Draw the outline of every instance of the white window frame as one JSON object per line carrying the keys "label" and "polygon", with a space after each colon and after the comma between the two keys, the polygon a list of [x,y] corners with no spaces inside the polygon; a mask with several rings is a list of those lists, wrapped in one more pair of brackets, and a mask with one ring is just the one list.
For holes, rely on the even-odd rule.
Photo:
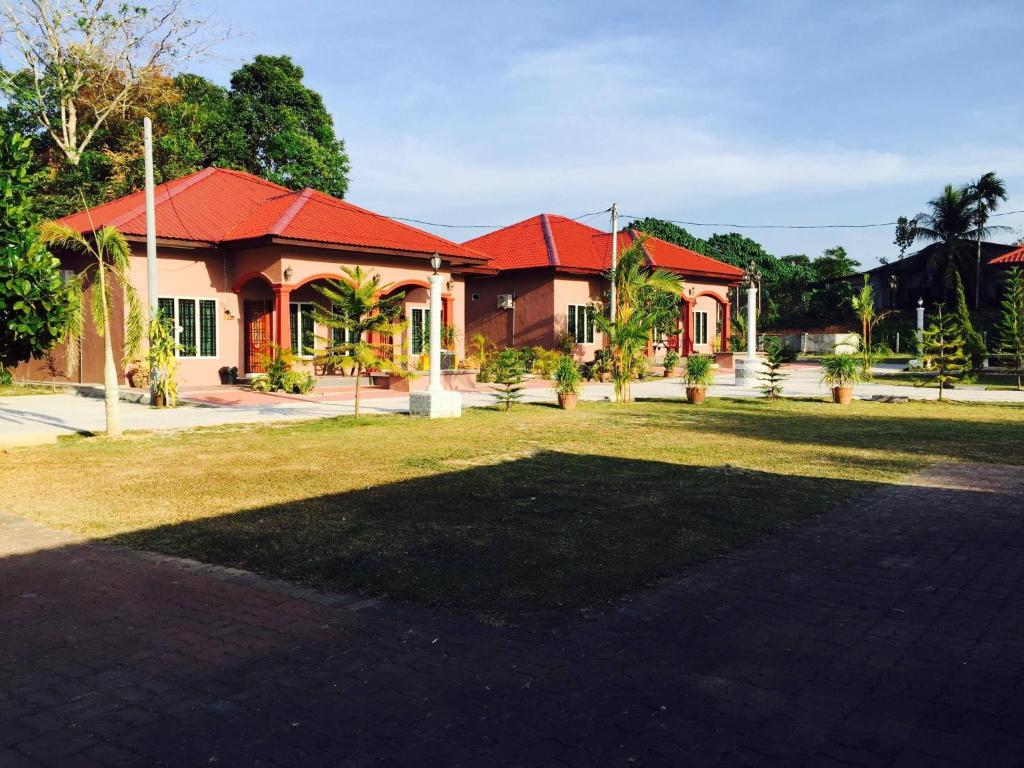
{"label": "white window frame", "polygon": [[[157,300],[169,300],[175,303],[174,327],[175,341],[180,348],[182,331],[180,301],[195,301],[194,332],[196,355],[184,355],[180,349],[175,351],[175,356],[183,360],[216,359],[220,358],[220,348],[221,336],[219,328],[219,300],[213,297],[193,296],[174,296],[160,295]],[[215,308],[213,313],[215,350],[213,355],[200,355],[201,349],[200,302],[213,302]]]}
{"label": "white window frame", "polygon": [[422,305],[407,305],[406,309],[408,313],[409,347],[409,355],[418,357],[422,355],[422,347],[420,353],[413,352],[413,326],[414,328],[413,317],[414,313],[418,311],[423,313],[422,324],[423,322],[423,339],[429,343],[430,339],[429,314],[430,310],[429,305],[426,304]]}
{"label": "white window frame", "polygon": [[[568,304],[566,315],[566,333],[569,334],[569,316],[574,317],[575,332],[573,336],[574,343],[581,345],[594,345],[596,342],[596,337],[600,332],[597,328],[591,316],[588,304]],[[584,313],[584,325],[582,333],[580,333],[578,308],[582,308]],[[582,334],[584,340],[579,340]]]}
{"label": "white window frame", "polygon": [[702,310],[693,310],[693,334],[694,344],[706,345],[709,344],[709,312]]}
{"label": "white window frame", "polygon": [[[302,326],[302,307],[307,306],[314,309],[316,305],[314,301],[289,301],[289,322],[291,322],[291,306],[297,306],[296,318],[297,322],[296,329],[296,337],[299,350],[292,353],[298,358],[304,360],[311,360],[315,358],[315,353],[306,353],[302,348],[303,329]],[[314,317],[313,322],[313,329],[314,347],[316,342],[316,322]],[[291,339],[289,337],[289,349]]]}

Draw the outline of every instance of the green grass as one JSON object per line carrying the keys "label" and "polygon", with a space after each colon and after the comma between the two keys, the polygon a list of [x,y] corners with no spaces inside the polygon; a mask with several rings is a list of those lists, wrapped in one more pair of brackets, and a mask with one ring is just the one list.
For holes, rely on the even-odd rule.
{"label": "green grass", "polygon": [[430,422],[403,417],[345,418],[298,424],[216,428],[161,435],[139,434],[120,441],[89,439],[0,453],[0,486],[6,509],[89,537],[251,570],[322,588],[425,604],[492,619],[601,606],[717,556],[804,521],[937,461],[1024,462],[1024,407],[925,403],[899,405],[859,402],[845,408],[815,401],[710,401],[702,408],[677,401],[648,401],[626,406],[584,402],[574,413],[540,405],[515,407],[511,413],[470,409],[462,419]]}
{"label": "green grass", "polygon": [[[917,376],[909,372],[901,372],[892,374],[876,374],[871,383],[917,386],[923,386],[929,388],[938,388],[931,375],[925,374]],[[1008,374],[982,373],[977,375],[971,385],[979,385],[988,390],[1000,390],[1005,391],[1017,389],[1015,377]]]}
{"label": "green grass", "polygon": [[0,385],[0,397],[10,397],[45,394],[58,394],[62,392],[62,388],[39,385],[22,384],[17,383],[8,385]]}

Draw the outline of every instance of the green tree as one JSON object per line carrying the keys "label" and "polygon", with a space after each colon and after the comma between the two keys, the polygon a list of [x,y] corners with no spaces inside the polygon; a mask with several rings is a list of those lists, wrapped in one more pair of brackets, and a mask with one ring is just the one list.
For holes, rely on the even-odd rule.
{"label": "green tree", "polygon": [[981,334],[975,330],[970,316],[962,280],[958,271],[954,274],[955,296],[956,304],[955,317],[959,336],[963,339],[965,352],[969,358],[972,369],[977,370],[981,368],[986,354],[986,350],[984,340]]}
{"label": "green tree", "polygon": [[1007,192],[1004,181],[998,177],[993,170],[984,174],[976,181],[967,186],[966,190],[973,204],[974,224],[974,229],[976,240],[976,252],[974,298],[974,305],[977,309],[980,305],[981,267],[981,245],[983,236],[989,236],[993,228],[988,226],[988,220],[990,216],[998,207],[999,203],[1007,199]]}
{"label": "green tree", "polygon": [[692,235],[684,228],[674,223],[653,217],[646,217],[633,221],[631,226],[634,230],[702,254],[707,254],[708,246],[707,241]]}
{"label": "green tree", "polygon": [[785,380],[789,376],[781,370],[786,363],[787,355],[781,341],[776,337],[768,337],[765,343],[765,359],[762,367],[758,372],[758,378],[761,383],[759,388],[766,399],[775,400],[781,397]]}
{"label": "green tree", "polygon": [[893,244],[899,248],[900,258],[904,258],[906,250],[913,245],[917,238],[916,230],[917,226],[917,217],[909,218],[901,215],[897,220]]}
{"label": "green tree", "polygon": [[1001,305],[1001,315],[997,328],[998,340],[997,353],[1011,362],[1016,378],[1017,390],[1022,389],[1022,375],[1024,375],[1024,270],[1015,266],[1009,272]]}
{"label": "green tree", "polygon": [[682,294],[683,284],[679,276],[662,268],[652,269],[648,268],[644,247],[647,237],[643,235],[624,250],[614,269],[606,274],[607,279],[614,282],[616,289],[615,320],[602,312],[595,312],[594,321],[607,340],[612,358],[612,375],[616,402],[627,402],[631,401],[630,382],[635,370],[646,350],[646,346],[659,317],[653,302],[643,300],[653,292],[667,293],[677,298]]}
{"label": "green tree", "polygon": [[854,275],[861,263],[851,258],[843,246],[837,246],[825,249],[811,264],[816,280],[821,281],[833,280]]}
{"label": "green tree", "polygon": [[960,335],[957,321],[955,315],[944,312],[941,302],[930,324],[924,329],[921,343],[923,360],[925,367],[936,371],[935,379],[939,387],[939,400],[944,400],[944,392],[948,385],[959,380],[967,370],[968,362],[964,349],[964,340]]}
{"label": "green tree", "polygon": [[232,75],[230,97],[233,128],[239,134],[229,138],[230,153],[224,158],[235,167],[254,173],[291,188],[314,187],[337,197],[343,197],[348,187],[349,161],[342,141],[336,137],[332,119],[320,95],[303,84],[303,70],[288,56],[258,55],[252,63],[244,65]]}
{"label": "green tree", "polygon": [[491,369],[495,386],[493,394],[497,404],[507,411],[523,397],[523,383],[524,368],[522,356],[516,348],[506,348],[492,358]]}
{"label": "green tree", "polygon": [[313,287],[328,300],[330,309],[314,306],[314,319],[331,330],[330,337],[322,339],[324,350],[316,356],[321,362],[333,366],[354,365],[356,378],[354,408],[354,416],[360,416],[360,381],[365,371],[371,368],[403,375],[405,358],[394,353],[394,343],[387,341],[403,330],[406,324],[399,319],[405,294],[401,292],[388,295],[392,285],[383,283],[379,273],[368,274],[359,266],[354,267],[342,266],[342,278],[315,283]]}
{"label": "green tree", "polygon": [[39,237],[36,218],[31,209],[31,192],[32,188],[30,140],[17,134],[0,135],[0,373],[8,367],[31,358],[45,355],[63,336],[68,325],[69,305],[67,292],[61,280],[58,260],[53,257]]}
{"label": "green tree", "polygon": [[130,263],[130,249],[123,235],[116,228],[104,227],[88,237],[58,222],[46,222],[41,227],[41,239],[48,245],[85,256],[90,263],[67,284],[72,310],[67,333],[69,374],[77,365],[77,342],[81,337],[85,325],[82,295],[85,282],[92,277],[91,316],[96,331],[104,340],[104,389],[106,434],[110,437],[122,437],[119,414],[119,384],[112,343],[112,326],[114,319],[113,290],[115,281],[120,284],[127,309],[122,360],[124,365],[139,352],[143,332],[144,316],[137,294],[129,279]]}

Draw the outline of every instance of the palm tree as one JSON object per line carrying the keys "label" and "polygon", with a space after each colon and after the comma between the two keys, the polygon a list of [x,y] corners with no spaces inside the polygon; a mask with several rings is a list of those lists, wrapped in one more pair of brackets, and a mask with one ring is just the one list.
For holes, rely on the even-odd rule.
{"label": "palm tree", "polygon": [[[989,216],[998,208],[999,203],[1008,199],[1005,184],[994,172],[987,172],[968,186],[968,192],[974,203],[974,223],[977,249],[975,271],[975,278],[974,305],[976,310],[980,305],[981,261],[981,244],[983,236],[988,237],[996,228],[987,227]],[[1004,226],[997,229],[1006,229]]]}
{"label": "palm tree", "polygon": [[873,344],[872,334],[879,322],[889,315],[890,311],[879,312],[876,307],[874,291],[867,275],[864,275],[862,287],[851,298],[851,305],[857,318],[861,322],[862,370],[864,377],[871,379],[872,359],[884,349],[881,344],[877,349]]}
{"label": "palm tree", "polygon": [[139,353],[144,325],[144,315],[136,292],[129,279],[130,263],[130,249],[123,235],[114,227],[103,227],[88,237],[58,222],[50,221],[40,226],[40,239],[53,247],[87,256],[90,260],[86,267],[68,282],[68,291],[72,312],[66,337],[69,373],[78,366],[78,342],[84,331],[84,305],[82,299],[85,281],[94,269],[91,309],[92,320],[97,333],[104,338],[104,369],[105,431],[109,437],[120,437],[122,433],[119,415],[119,385],[112,344],[113,286],[115,281],[120,284],[128,311],[125,320],[125,336],[122,352],[122,365]]}
{"label": "palm tree", "polygon": [[683,282],[676,274],[661,268],[650,270],[644,248],[647,237],[642,235],[623,251],[614,269],[607,272],[606,276],[615,286],[615,320],[601,313],[595,313],[594,322],[607,339],[612,359],[612,373],[616,403],[631,401],[630,382],[637,364],[643,355],[650,335],[660,315],[652,302],[644,301],[644,294],[659,292],[682,296]]}
{"label": "palm tree", "polygon": [[389,372],[404,373],[403,358],[393,354],[394,345],[389,341],[369,341],[372,333],[381,339],[389,339],[403,330],[406,324],[398,319],[405,294],[401,292],[386,297],[392,284],[382,284],[380,274],[366,274],[359,265],[353,268],[342,266],[343,276],[337,280],[326,280],[326,285],[314,284],[314,288],[329,300],[331,309],[327,310],[318,306],[314,307],[314,319],[333,331],[325,340],[325,350],[318,357],[321,362],[330,365],[354,364],[356,378],[354,408],[354,415],[358,417],[360,410],[360,381],[364,372],[370,368]]}
{"label": "palm tree", "polygon": [[928,212],[918,214],[913,220],[913,237],[917,239],[941,244],[941,248],[932,256],[931,265],[940,271],[944,284],[944,295],[948,294],[952,284],[953,271],[960,271],[965,254],[965,241],[974,237],[974,217],[973,200],[964,188],[958,188],[946,184],[942,194],[930,201]]}

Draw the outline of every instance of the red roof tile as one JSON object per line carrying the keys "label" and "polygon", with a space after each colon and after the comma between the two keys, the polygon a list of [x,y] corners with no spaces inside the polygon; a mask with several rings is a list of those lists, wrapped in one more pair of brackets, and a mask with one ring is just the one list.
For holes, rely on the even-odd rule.
{"label": "red roof tile", "polygon": [[[549,214],[542,214],[468,241],[464,245],[487,254],[491,257],[489,266],[502,270],[511,270],[551,266],[561,270],[599,273],[609,268],[611,263],[611,234],[565,217]],[[645,247],[651,265],[668,269],[681,274],[737,281],[744,275],[740,269],[654,237],[648,237]],[[631,229],[618,233],[619,253],[630,245],[639,235]]]}
{"label": "red roof tile", "polygon": [[[311,189],[297,192],[244,172],[214,168],[207,169],[158,186],[155,194],[158,238],[215,243],[219,244],[271,236],[322,244],[375,248],[422,254],[440,253],[478,263],[486,262],[488,257],[479,252]],[[145,236],[145,216],[144,193],[138,192],[61,220],[79,232],[106,225],[115,226],[127,235]]]}
{"label": "red roof tile", "polygon": [[988,265],[997,265],[997,266],[1013,264],[1024,264],[1024,246],[988,261]]}

